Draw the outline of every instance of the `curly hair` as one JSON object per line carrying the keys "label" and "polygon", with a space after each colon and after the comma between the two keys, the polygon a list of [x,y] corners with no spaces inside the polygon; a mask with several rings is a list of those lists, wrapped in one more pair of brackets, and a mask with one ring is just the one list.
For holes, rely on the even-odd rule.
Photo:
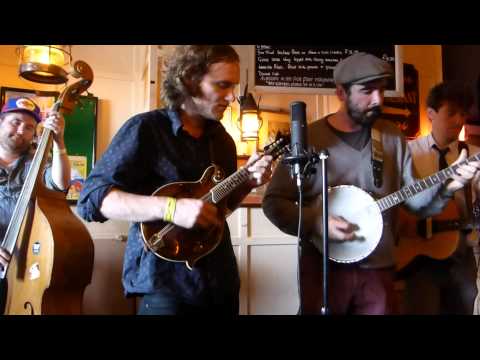
{"label": "curly hair", "polygon": [[177,110],[186,99],[199,93],[199,85],[204,75],[208,73],[210,65],[220,62],[227,62],[232,63],[240,61],[239,56],[233,47],[229,45],[183,45],[177,47],[171,57],[166,63],[166,68],[162,85],[161,97],[166,106]]}

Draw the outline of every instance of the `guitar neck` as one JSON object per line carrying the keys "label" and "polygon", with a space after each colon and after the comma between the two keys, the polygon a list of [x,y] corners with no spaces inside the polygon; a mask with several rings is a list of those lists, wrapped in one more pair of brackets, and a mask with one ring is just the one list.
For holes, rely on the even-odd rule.
{"label": "guitar neck", "polygon": [[376,202],[382,212],[402,203],[412,197],[438,184],[442,183],[451,177],[458,168],[460,166],[469,162],[480,160],[480,153],[468,158],[458,164],[452,165],[434,174],[417,181],[412,184],[408,185],[393,193],[380,199]]}

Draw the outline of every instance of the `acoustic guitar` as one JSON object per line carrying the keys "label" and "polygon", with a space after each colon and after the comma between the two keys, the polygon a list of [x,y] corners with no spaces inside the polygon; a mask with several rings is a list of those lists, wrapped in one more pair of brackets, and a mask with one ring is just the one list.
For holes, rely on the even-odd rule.
{"label": "acoustic guitar", "polygon": [[454,253],[458,246],[460,239],[460,231],[471,231],[471,226],[465,223],[460,219],[458,206],[455,200],[451,200],[442,213],[431,218],[421,220],[400,207],[399,212],[399,240],[395,250],[395,254],[397,266],[397,270],[402,270],[417,257],[421,255],[440,260],[446,259]]}
{"label": "acoustic guitar", "polygon": [[[221,243],[224,226],[224,221],[220,227],[213,227],[207,230],[198,228],[188,229],[163,221],[141,222],[141,234],[146,247],[158,257],[168,261],[179,262],[185,262],[187,268],[191,270],[197,261],[209,254]],[[196,198],[216,205],[219,213],[223,218],[227,218],[226,198],[235,190],[249,179],[249,172],[244,166],[228,177],[224,179],[224,173],[218,165],[211,165],[204,172],[201,178],[195,182],[176,182],[160,187],[151,196],[167,196],[177,198]],[[274,142],[263,149],[265,155],[270,155],[275,159],[289,150],[289,137],[281,134]]]}

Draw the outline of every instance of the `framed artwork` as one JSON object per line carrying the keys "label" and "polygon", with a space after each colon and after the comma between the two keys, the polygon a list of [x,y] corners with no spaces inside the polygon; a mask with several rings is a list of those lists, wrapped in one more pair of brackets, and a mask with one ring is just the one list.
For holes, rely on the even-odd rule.
{"label": "framed artwork", "polygon": [[66,124],[65,133],[65,143],[67,148],[71,166],[71,184],[67,198],[71,204],[76,204],[85,180],[91,172],[96,159],[96,143],[97,121],[98,98],[93,96],[80,96],[76,105],[71,114],[64,114]]}
{"label": "framed artwork", "polygon": [[404,134],[407,139],[414,139],[419,135],[420,129],[420,115],[419,92],[419,77],[418,72],[412,64],[405,63],[403,71],[404,77],[404,96],[400,97],[385,97],[383,108],[382,118],[391,120],[397,125]]}
{"label": "framed artwork", "polygon": [[290,134],[290,126],[291,122],[290,120],[290,116],[288,112],[282,113],[269,112],[267,116],[264,117],[267,119],[267,134],[264,146],[274,141],[275,141],[277,133],[286,134]]}

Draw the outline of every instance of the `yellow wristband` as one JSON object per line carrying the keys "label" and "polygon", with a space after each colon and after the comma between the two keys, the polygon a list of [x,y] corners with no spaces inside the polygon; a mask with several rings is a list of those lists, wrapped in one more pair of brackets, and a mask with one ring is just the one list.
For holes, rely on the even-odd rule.
{"label": "yellow wristband", "polygon": [[163,220],[169,222],[173,222],[173,218],[175,213],[176,207],[176,199],[171,197],[167,197],[166,200],[165,211],[164,213]]}

